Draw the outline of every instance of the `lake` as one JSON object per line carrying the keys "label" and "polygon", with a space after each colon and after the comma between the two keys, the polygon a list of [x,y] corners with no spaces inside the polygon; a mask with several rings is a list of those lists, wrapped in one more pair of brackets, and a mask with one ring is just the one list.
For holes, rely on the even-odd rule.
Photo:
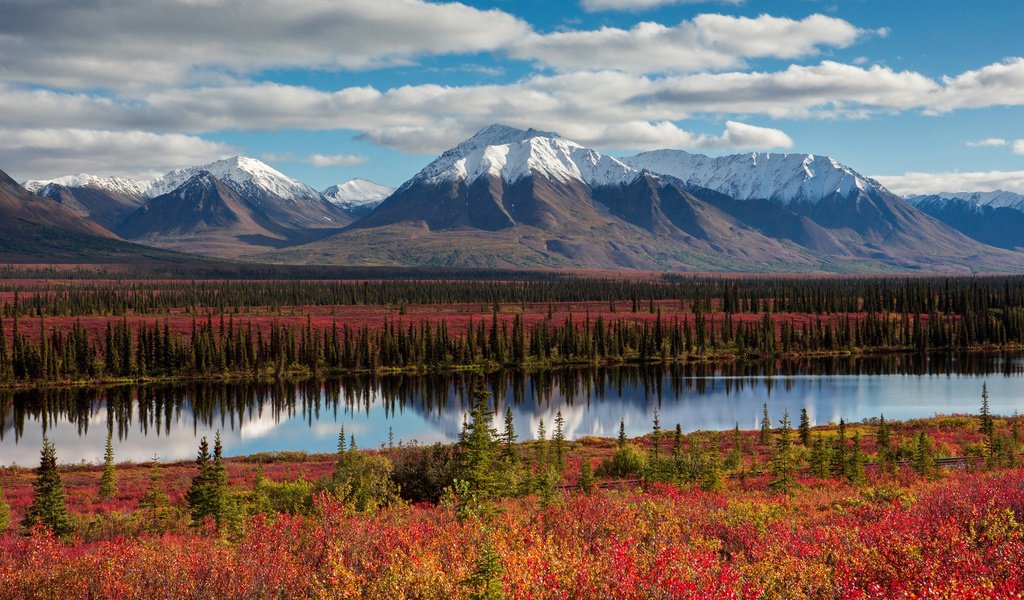
{"label": "lake", "polygon": [[[763,402],[768,404],[774,424],[787,410],[794,424],[805,407],[813,424],[860,420],[884,414],[887,418],[904,419],[954,413],[978,413],[983,382],[988,384],[992,413],[1009,415],[1024,409],[1024,355],[919,356],[899,355],[863,359],[839,358],[719,365],[689,365],[666,367],[617,367],[548,371],[534,374],[498,373],[486,376],[485,383],[494,394],[495,428],[501,429],[506,405],[512,404],[519,439],[534,436],[542,419],[549,434],[557,411],[563,411],[567,437],[615,436],[622,419],[630,436],[651,430],[653,411],[658,408],[663,429],[671,429],[679,422],[685,431],[759,428]],[[117,460],[147,461],[155,455],[165,461],[193,458],[199,438],[221,432],[227,456],[284,450],[333,452],[341,424],[363,448],[399,441],[427,443],[456,441],[472,397],[467,390],[476,381],[471,375],[431,376],[397,375],[296,382],[179,384],[0,392],[0,465],[36,465],[44,431],[55,442],[60,462],[101,462],[108,428],[113,430]]]}

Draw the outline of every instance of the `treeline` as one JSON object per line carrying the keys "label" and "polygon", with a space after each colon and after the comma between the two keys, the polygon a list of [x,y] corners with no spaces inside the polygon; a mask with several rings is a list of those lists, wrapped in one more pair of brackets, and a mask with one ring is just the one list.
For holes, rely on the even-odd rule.
{"label": "treeline", "polygon": [[533,280],[504,279],[500,280],[248,281],[170,281],[76,282],[73,286],[57,285],[42,288],[20,282],[0,285],[0,291],[10,295],[0,308],[0,315],[11,317],[158,314],[181,309],[195,314],[240,312],[253,307],[268,307],[271,311],[290,306],[425,305],[476,303],[488,305],[593,301],[607,302],[617,310],[651,311],[655,301],[676,300],[679,309],[691,312],[836,314],[841,313],[887,313],[961,315],[978,314],[1024,307],[1024,277],[894,278],[816,278],[756,277],[736,279],[674,276],[648,280],[573,278],[563,276]]}
{"label": "treeline", "polygon": [[[173,426],[213,429],[239,426],[257,415],[283,419],[300,416],[305,420],[317,420],[325,414],[342,415],[366,414],[379,404],[387,415],[410,411],[425,414],[445,414],[454,419],[470,402],[468,388],[477,375],[466,370],[449,373],[380,375],[367,373],[329,379],[210,381],[111,386],[61,386],[0,391],[0,441],[13,434],[15,441],[24,437],[26,424],[37,423],[48,429],[65,422],[84,437],[99,423],[113,430],[119,439],[127,439],[131,431],[169,435]],[[521,369],[496,370],[483,376],[493,395],[514,407],[525,405],[547,406],[563,402],[569,405],[612,397],[634,397],[666,400],[715,390],[730,395],[752,390],[793,390],[797,376],[820,375],[1020,375],[1024,367],[1012,360],[1005,360],[985,354],[891,354],[869,357],[832,357],[721,363],[700,362],[545,369],[528,372]]]}
{"label": "treeline", "polygon": [[[520,313],[502,319],[495,311],[489,321],[471,322],[465,332],[453,333],[445,320],[404,324],[400,319],[388,319],[380,329],[335,323],[325,329],[314,328],[309,317],[304,327],[282,326],[272,321],[266,329],[251,322],[237,325],[233,317],[195,321],[188,336],[172,333],[166,320],[130,327],[126,320],[107,324],[105,332],[93,334],[77,323],[67,332],[47,327],[44,317],[28,326],[21,318],[0,319],[0,382],[30,382],[104,378],[211,377],[228,375],[253,377],[395,370],[441,371],[467,367],[485,369],[604,363],[666,363],[699,359],[746,358],[881,351],[962,351],[984,346],[1012,347],[1024,342],[1024,308],[957,315],[875,314],[816,317],[765,314],[755,321],[736,318],[732,315],[696,313],[692,319],[662,318],[660,312],[653,321],[607,320],[601,315],[578,322],[570,316],[558,324],[550,317],[528,327]],[[27,326],[39,327],[35,342],[24,331]],[[4,329],[11,327],[10,346]]]}

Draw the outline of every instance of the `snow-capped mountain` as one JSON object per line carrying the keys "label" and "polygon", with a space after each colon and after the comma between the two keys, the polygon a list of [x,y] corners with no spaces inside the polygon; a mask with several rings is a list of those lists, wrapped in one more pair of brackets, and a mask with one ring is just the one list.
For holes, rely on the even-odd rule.
{"label": "snow-capped mountain", "polygon": [[208,172],[243,196],[250,194],[257,190],[272,194],[283,200],[304,202],[316,204],[322,201],[320,193],[308,185],[287,176],[257,159],[241,156],[237,156],[204,165],[173,170],[151,183],[147,190],[147,197],[154,197],[170,192],[201,172]]}
{"label": "snow-capped mountain", "polygon": [[321,192],[328,200],[337,205],[347,208],[378,204],[394,192],[395,188],[379,184],[363,179],[356,178],[343,183],[330,186]]}
{"label": "snow-capped mountain", "polygon": [[33,180],[27,181],[22,185],[28,190],[41,196],[49,196],[47,187],[56,186],[68,188],[89,188],[127,196],[133,196],[141,198],[146,197],[151,182],[147,181],[116,177],[103,177],[87,174],[79,174],[60,177],[49,180]]}
{"label": "snow-capped mountain", "polygon": [[690,185],[714,190],[738,200],[771,200],[785,205],[797,203],[814,204],[834,194],[847,198],[855,190],[869,194],[884,189],[879,183],[826,156],[803,154],[747,153],[712,158],[679,150],[656,150],[621,159],[627,165],[676,178]]}
{"label": "snow-capped mountain", "polygon": [[515,183],[526,177],[536,175],[563,183],[581,181],[593,187],[628,183],[636,179],[639,173],[616,159],[580,145],[554,133],[535,130],[522,130],[502,125],[491,125],[455,147],[445,152],[427,166],[407,184],[420,183],[434,185],[444,182],[473,182],[487,176],[495,176],[508,183]]}
{"label": "snow-capped mountain", "polygon": [[908,200],[916,205],[926,202],[935,202],[945,200],[961,200],[976,206],[988,206],[994,208],[1010,208],[1024,211],[1024,195],[1002,190],[986,192],[942,192],[934,194],[907,196]]}
{"label": "snow-capped mountain", "polygon": [[912,196],[908,198],[919,210],[974,239],[993,246],[1009,249],[1024,248],[1024,196],[1012,192],[996,191],[994,192],[952,193]]}

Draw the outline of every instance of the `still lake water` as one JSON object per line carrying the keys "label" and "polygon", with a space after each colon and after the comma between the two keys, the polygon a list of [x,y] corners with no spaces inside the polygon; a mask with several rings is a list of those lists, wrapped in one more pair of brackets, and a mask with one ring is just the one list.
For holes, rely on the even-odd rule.
{"label": "still lake water", "polygon": [[[146,461],[155,455],[166,461],[193,458],[199,438],[221,432],[227,456],[284,450],[333,452],[340,425],[355,435],[359,447],[376,447],[390,440],[426,443],[457,440],[471,397],[467,390],[473,379],[461,376],[419,376],[403,375],[262,384],[201,384],[133,386],[35,391],[0,392],[0,465],[36,465],[44,431],[56,445],[60,462],[101,462],[108,427],[114,431],[117,460]],[[680,422],[685,431],[759,428],[763,402],[776,422],[786,409],[795,423],[801,408],[807,408],[812,424],[858,420],[879,416],[900,419],[979,411],[982,382],[988,383],[992,412],[1007,415],[1024,410],[1024,355],[898,356],[870,359],[828,359],[787,362],[669,367],[626,367],[556,371],[529,375],[503,373],[485,379],[495,398],[495,425],[500,431],[506,405],[512,404],[519,438],[534,436],[541,419],[550,434],[556,411],[563,411],[567,437],[616,436],[621,418],[629,435],[640,435],[651,430],[653,410],[659,409],[663,428],[670,429]]]}

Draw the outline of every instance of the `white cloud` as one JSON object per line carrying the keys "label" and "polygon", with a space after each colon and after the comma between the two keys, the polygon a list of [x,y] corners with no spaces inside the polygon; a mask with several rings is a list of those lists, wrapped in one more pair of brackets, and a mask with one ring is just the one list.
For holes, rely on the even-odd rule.
{"label": "white cloud", "polygon": [[227,145],[181,134],[159,134],[137,131],[114,132],[79,129],[28,129],[22,130],[0,129],[0,137],[3,141],[0,151],[0,166],[18,180],[51,178],[57,175],[87,172],[107,176],[141,177],[162,173],[173,168],[205,163],[237,153],[235,149]]}
{"label": "white cloud", "polygon": [[944,77],[942,89],[927,102],[927,113],[940,114],[963,108],[981,108],[993,106],[1010,106],[1024,104],[1024,57],[1014,57],[998,63],[991,64],[976,70],[970,70],[954,77]]}
{"label": "white cloud", "polygon": [[895,193],[903,195],[918,194],[931,194],[943,192],[967,192],[1005,190],[1024,194],[1024,171],[952,172],[936,173],[916,172],[908,172],[901,175],[875,176],[878,181]]}
{"label": "white cloud", "polygon": [[965,142],[966,146],[974,148],[983,147],[995,147],[1007,145],[1007,140],[1000,138],[984,138]]}
{"label": "white cloud", "polygon": [[1014,153],[1020,155],[1024,155],[1024,139],[1020,139],[1013,142],[1012,148]]}
{"label": "white cloud", "polygon": [[[715,1],[715,0],[581,0],[580,4],[586,10],[591,12],[612,10],[629,11],[641,10],[654,8],[662,6],[684,4],[694,4]],[[742,4],[745,0],[716,0],[722,4]]]}
{"label": "white cloud", "polygon": [[254,73],[268,68],[335,69],[360,69],[384,65],[408,64],[419,56],[493,51],[531,32],[529,24],[501,10],[481,10],[458,2],[436,3],[419,0],[229,0],[178,1],[156,0],[0,0],[0,56],[4,56],[4,79],[78,89],[153,87],[220,77],[226,73]]}
{"label": "white cloud", "polygon": [[618,69],[635,72],[691,72],[709,69],[720,70],[744,65],[744,59],[761,57],[794,58],[817,54],[819,46],[848,47],[864,32],[844,20],[817,14],[798,20],[763,15],[753,18],[711,14],[704,14],[671,27],[652,22],[641,22],[629,30],[607,27],[596,30],[558,32],[542,35],[534,34],[509,49],[510,56],[535,60],[562,70],[587,69]]}
{"label": "white cloud", "polygon": [[318,168],[337,166],[351,166],[364,164],[368,162],[368,158],[362,155],[348,154],[337,154],[333,155],[313,154],[305,158],[304,162]]}

